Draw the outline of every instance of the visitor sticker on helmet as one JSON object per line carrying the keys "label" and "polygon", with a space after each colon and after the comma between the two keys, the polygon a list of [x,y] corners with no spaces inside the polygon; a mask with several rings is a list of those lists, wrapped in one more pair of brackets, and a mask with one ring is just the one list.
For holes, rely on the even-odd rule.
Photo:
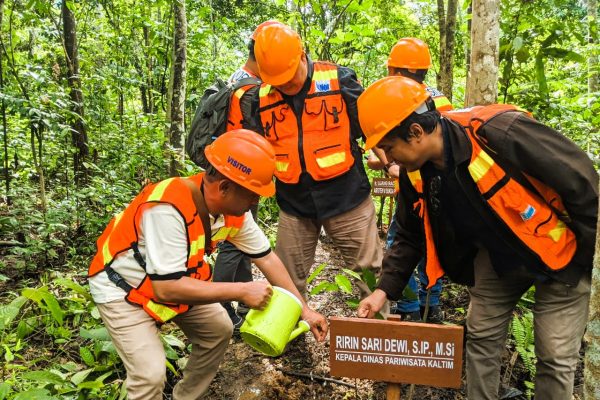
{"label": "visitor sticker on helmet", "polygon": [[275,193],[275,185],[273,181],[273,176],[275,169],[275,155],[271,144],[264,138],[255,132],[244,129],[237,129],[225,133],[217,138],[213,143],[206,147],[205,152],[206,158],[213,167],[232,181],[261,196],[270,197]]}

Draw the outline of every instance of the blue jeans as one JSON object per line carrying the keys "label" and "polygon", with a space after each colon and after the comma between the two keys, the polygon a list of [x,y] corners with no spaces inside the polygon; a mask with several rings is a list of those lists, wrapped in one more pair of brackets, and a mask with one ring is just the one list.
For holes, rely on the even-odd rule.
{"label": "blue jeans", "polygon": [[[403,313],[407,313],[419,311],[421,306],[425,307],[427,295],[427,288],[428,280],[425,269],[425,261],[423,258],[418,264],[416,270],[418,274],[418,278],[421,285],[418,285],[416,274],[414,270],[407,285],[412,292],[411,296],[405,296],[397,302],[396,307],[399,312]],[[431,289],[429,301],[429,306],[438,306],[440,294],[442,290],[442,284],[440,278]],[[397,227],[394,213],[392,220],[388,229],[386,244],[386,248],[389,248],[392,244],[397,231]]]}

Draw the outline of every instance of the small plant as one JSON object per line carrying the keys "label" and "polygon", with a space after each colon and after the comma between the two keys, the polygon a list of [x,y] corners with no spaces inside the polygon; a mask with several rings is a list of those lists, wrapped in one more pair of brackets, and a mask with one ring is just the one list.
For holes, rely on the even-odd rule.
{"label": "small plant", "polygon": [[515,348],[521,359],[529,376],[529,380],[525,380],[524,383],[527,389],[525,394],[530,398],[533,396],[535,385],[533,381],[536,373],[536,360],[534,344],[533,314],[529,309],[521,316],[515,315],[512,321],[510,331],[515,344]]}

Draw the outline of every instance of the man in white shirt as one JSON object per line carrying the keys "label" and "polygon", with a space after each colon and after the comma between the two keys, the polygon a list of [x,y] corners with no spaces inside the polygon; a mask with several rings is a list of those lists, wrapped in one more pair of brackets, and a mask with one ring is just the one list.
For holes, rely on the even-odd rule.
{"label": "man in white shirt", "polygon": [[[181,381],[174,387],[173,396],[175,400],[197,399],[207,390],[223,357],[232,332],[232,323],[219,302],[240,301],[252,308],[264,308],[271,297],[272,289],[268,282],[211,282],[212,270],[203,257],[217,241],[227,239],[252,259],[271,284],[283,287],[302,299],[281,261],[271,250],[267,238],[254,221],[249,211],[262,195],[269,196],[274,194],[273,172],[275,167],[274,151],[265,139],[249,131],[237,130],[223,134],[207,147],[206,154],[211,166],[206,173],[186,178],[173,178],[148,186],[110,223],[98,241],[98,251],[90,267],[90,289],[99,311],[127,371],[127,390],[129,400],[144,399],[162,400],[165,377],[165,356],[159,333],[159,323],[171,320],[179,326],[192,344],[192,350]],[[302,318],[308,322],[316,339],[323,342],[328,329],[325,317],[313,310],[303,301]],[[212,241],[205,243],[206,230],[210,229]]]}

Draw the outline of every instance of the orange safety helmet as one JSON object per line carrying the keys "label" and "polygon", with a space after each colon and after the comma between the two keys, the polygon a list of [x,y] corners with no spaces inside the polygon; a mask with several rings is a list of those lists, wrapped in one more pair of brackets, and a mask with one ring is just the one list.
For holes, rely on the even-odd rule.
{"label": "orange safety helmet", "polygon": [[275,153],[270,143],[263,137],[255,132],[245,129],[237,129],[225,133],[220,136],[211,144],[205,148],[205,154],[207,159],[214,168],[231,180],[257,194],[267,197],[272,196],[275,192],[275,185],[273,181],[273,176],[275,169]]}
{"label": "orange safety helmet", "polygon": [[404,68],[412,70],[423,69],[428,69],[432,66],[430,52],[427,44],[421,40],[416,38],[402,38],[393,46],[388,59],[387,64],[388,67],[400,68]]}
{"label": "orange safety helmet", "polygon": [[294,76],[298,67],[303,52],[302,43],[300,37],[293,29],[282,23],[266,26],[256,35],[254,50],[260,76],[265,83],[276,86],[284,84],[290,81]]}
{"label": "orange safety helmet", "polygon": [[401,76],[390,76],[378,80],[368,87],[359,97],[357,102],[359,122],[366,137],[365,151],[372,148],[390,131],[423,105],[430,96],[424,86],[409,78]]}
{"label": "orange safety helmet", "polygon": [[256,40],[256,37],[260,31],[261,32],[265,27],[272,25],[276,25],[276,24],[280,25],[284,25],[284,24],[276,20],[267,20],[258,25],[253,32],[250,37],[251,40]]}

